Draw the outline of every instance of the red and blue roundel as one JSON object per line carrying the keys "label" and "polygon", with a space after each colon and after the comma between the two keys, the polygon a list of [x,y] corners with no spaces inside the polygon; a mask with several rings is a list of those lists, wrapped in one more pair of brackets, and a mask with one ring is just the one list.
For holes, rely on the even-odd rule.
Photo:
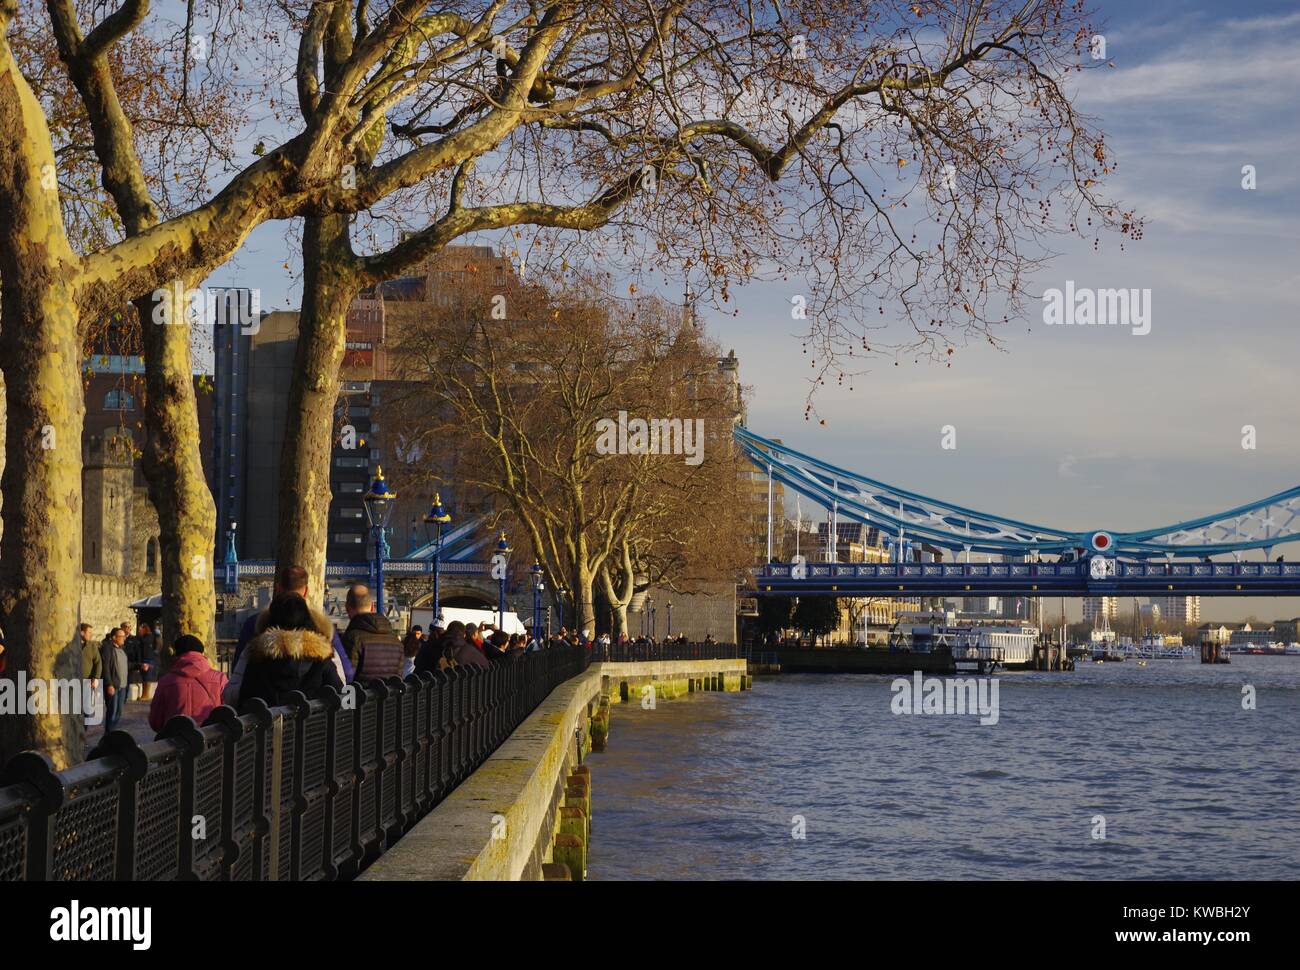
{"label": "red and blue roundel", "polygon": [[1099,531],[1092,534],[1090,541],[1091,546],[1094,551],[1100,553],[1107,553],[1112,551],[1114,541],[1112,536],[1107,532],[1103,531]]}

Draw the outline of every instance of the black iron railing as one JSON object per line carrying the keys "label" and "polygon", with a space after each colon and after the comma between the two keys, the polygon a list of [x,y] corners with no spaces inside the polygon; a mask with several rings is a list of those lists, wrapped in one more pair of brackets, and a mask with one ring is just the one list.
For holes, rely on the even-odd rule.
{"label": "black iron railing", "polygon": [[228,707],[217,708],[202,728],[186,717],[173,718],[153,742],[138,744],[127,731],[111,731],[86,762],[56,774],[46,758],[30,752],[15,756],[0,774],[0,880],[328,880],[352,877],[377,857],[478,767],[559,684],[582,672],[594,657],[589,649],[556,647],[485,667],[466,667],[347,688],[342,694],[326,687],[315,699],[295,694],[288,705],[272,708],[254,699],[240,714]]}

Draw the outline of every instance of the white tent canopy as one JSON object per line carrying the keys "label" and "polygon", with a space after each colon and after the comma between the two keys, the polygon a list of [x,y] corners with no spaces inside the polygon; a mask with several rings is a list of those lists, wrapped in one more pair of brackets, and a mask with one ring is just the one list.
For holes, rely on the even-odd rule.
{"label": "white tent canopy", "polygon": [[[480,626],[487,624],[498,627],[498,613],[494,610],[486,610],[450,607],[443,606],[441,612],[446,625],[456,620],[466,624],[473,623]],[[410,625],[419,625],[427,632],[433,620],[432,607],[418,607],[411,610]],[[499,626],[507,634],[517,633],[522,634],[526,633],[526,628],[515,612],[508,610]]]}

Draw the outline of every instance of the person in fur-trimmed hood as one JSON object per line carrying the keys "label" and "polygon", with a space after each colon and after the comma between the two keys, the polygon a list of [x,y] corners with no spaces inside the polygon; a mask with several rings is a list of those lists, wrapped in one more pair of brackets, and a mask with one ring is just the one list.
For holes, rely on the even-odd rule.
{"label": "person in fur-trimmed hood", "polygon": [[[242,624],[232,660],[232,681],[238,681],[237,673],[244,648],[254,637],[262,633],[268,626],[269,607],[251,615]],[[296,592],[310,602],[309,585],[306,571],[302,566],[292,565],[279,570],[272,589],[275,596],[285,592]],[[338,632],[328,617],[313,608],[312,612],[319,632],[332,640],[341,665],[341,675],[346,683],[353,679],[353,670]]]}
{"label": "person in fur-trimmed hood", "polygon": [[324,685],[342,691],[344,682],[332,641],[319,630],[317,620],[303,598],[295,592],[277,594],[268,610],[266,628],[250,641],[241,655],[236,672],[241,677],[237,683],[233,675],[222,700],[233,706],[243,706],[253,697],[261,698],[269,707],[285,703],[290,692],[299,690],[310,698]]}

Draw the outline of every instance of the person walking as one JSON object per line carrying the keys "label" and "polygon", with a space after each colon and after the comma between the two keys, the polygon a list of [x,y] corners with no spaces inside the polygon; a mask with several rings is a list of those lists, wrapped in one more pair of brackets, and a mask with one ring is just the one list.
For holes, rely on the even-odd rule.
{"label": "person walking", "polygon": [[161,636],[153,624],[146,622],[140,624],[137,630],[137,645],[136,650],[140,670],[141,692],[140,700],[149,702],[153,700],[160,675],[160,666],[162,647]]}
{"label": "person walking", "polygon": [[227,676],[213,667],[205,655],[203,642],[193,635],[186,634],[178,638],[174,645],[175,658],[167,674],[161,676],[151,703],[149,718],[150,727],[159,732],[171,718],[181,715],[188,716],[201,726],[215,708],[221,704],[222,694],[228,680]]}
{"label": "person walking", "polygon": [[105,708],[104,727],[106,735],[116,727],[122,716],[126,700],[129,681],[129,662],[124,646],[126,639],[126,632],[120,627],[112,629],[103,648],[102,665],[104,682]]}
{"label": "person walking", "polygon": [[[130,621],[123,621],[119,628],[125,636],[122,646],[128,661],[128,682],[124,703],[140,700],[143,688],[141,665],[141,637],[131,633],[132,626]],[[110,631],[110,638],[114,632]]]}
{"label": "person walking", "polygon": [[490,635],[484,646],[484,656],[491,662],[498,662],[506,658],[511,637],[503,631],[496,631]]}
{"label": "person walking", "polygon": [[79,629],[82,657],[83,696],[87,701],[88,709],[83,712],[87,723],[101,723],[103,704],[101,682],[103,678],[103,660],[99,645],[93,640],[93,627],[88,623],[80,623]]}
{"label": "person walking", "polygon": [[420,650],[415,659],[414,668],[415,673],[429,672],[434,673],[440,670],[444,670],[453,665],[450,657],[445,654],[444,647],[448,641],[446,631],[442,626],[440,619],[431,628],[431,635],[423,640]]}
{"label": "person walking", "polygon": [[[231,660],[231,681],[236,681],[236,672],[241,670],[240,661],[246,644],[268,627],[269,607],[247,618],[241,627],[236,648]],[[341,675],[346,683],[352,681],[354,672],[339,634],[331,620],[325,614],[309,606],[320,634],[331,640],[340,664]],[[302,566],[292,565],[281,569],[273,584],[274,595],[289,592],[298,593],[305,601],[309,600],[309,584],[306,570]]]}
{"label": "person walking", "polygon": [[489,662],[482,651],[470,640],[466,637],[466,626],[459,621],[453,621],[448,627],[442,646],[444,655],[459,666],[471,666],[488,667]]}
{"label": "person walking", "polygon": [[346,609],[350,622],[342,636],[345,649],[355,671],[356,681],[370,681],[402,676],[404,646],[392,629],[387,617],[374,612],[374,601],[367,586],[356,584],[347,592]]}
{"label": "person walking", "polygon": [[99,645],[93,641],[93,627],[88,623],[80,623],[79,629],[82,657],[82,679],[89,681],[92,689],[98,689],[100,681],[103,677],[103,660]]}
{"label": "person walking", "polygon": [[344,684],[338,660],[330,640],[320,632],[316,618],[301,595],[292,591],[276,595],[267,610],[267,627],[249,642],[240,657],[241,677],[239,682],[232,676],[222,695],[223,703],[243,708],[252,698],[259,698],[269,706],[283,705],[292,691],[300,691],[311,698],[323,685],[342,691]]}
{"label": "person walking", "polygon": [[415,659],[424,643],[424,634],[421,625],[414,625],[403,640],[403,655],[404,659],[401,675],[403,679],[411,674],[414,670]]}

